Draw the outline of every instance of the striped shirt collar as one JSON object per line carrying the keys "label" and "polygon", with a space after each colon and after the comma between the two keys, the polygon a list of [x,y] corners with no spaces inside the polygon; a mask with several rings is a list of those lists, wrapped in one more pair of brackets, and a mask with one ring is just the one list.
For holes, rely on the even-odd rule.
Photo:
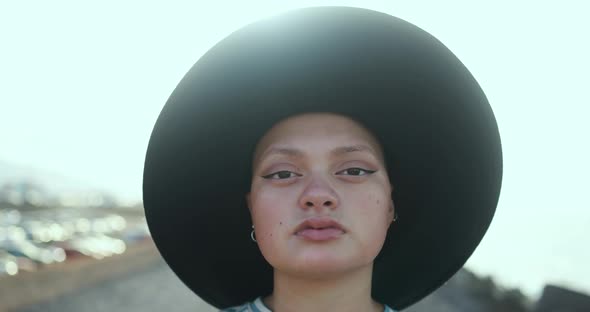
{"label": "striped shirt collar", "polygon": [[[258,297],[258,298],[249,304],[250,309],[254,312],[273,312],[262,302],[262,297]],[[389,306],[385,305],[384,312],[397,312],[389,307]]]}

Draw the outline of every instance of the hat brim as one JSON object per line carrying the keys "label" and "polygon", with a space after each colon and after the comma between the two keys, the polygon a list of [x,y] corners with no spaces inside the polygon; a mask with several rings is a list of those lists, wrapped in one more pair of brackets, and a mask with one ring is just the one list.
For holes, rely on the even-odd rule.
{"label": "hat brim", "polygon": [[482,239],[493,217],[501,188],[502,164],[501,142],[494,115],[480,86],[461,62],[438,40],[412,24],[385,14],[363,9],[336,7],[318,7],[298,10],[246,26],[227,37],[206,53],[184,77],[172,94],[158,118],[150,140],[145,162],[143,192],[147,221],[154,240],[163,257],[180,279],[205,301],[219,308],[226,308],[272,292],[272,269],[250,238],[251,221],[245,198],[250,186],[252,152],[257,141],[273,124],[291,115],[307,112],[334,112],[352,117],[370,129],[382,144],[390,178],[395,189],[393,196],[399,220],[391,226],[385,244],[374,265],[373,296],[377,300],[399,310],[421,299],[440,286],[462,267]]}

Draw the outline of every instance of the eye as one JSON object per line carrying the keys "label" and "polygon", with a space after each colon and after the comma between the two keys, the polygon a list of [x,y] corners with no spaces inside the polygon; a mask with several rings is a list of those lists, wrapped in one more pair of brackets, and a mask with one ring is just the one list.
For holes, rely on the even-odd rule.
{"label": "eye", "polygon": [[338,172],[335,174],[343,175],[358,176],[362,176],[371,174],[377,171],[375,170],[371,170],[355,167],[351,168],[349,168]]}
{"label": "eye", "polygon": [[263,176],[262,177],[262,178],[267,179],[286,179],[298,176],[302,176],[301,175],[290,171],[282,170],[284,171],[279,171]]}

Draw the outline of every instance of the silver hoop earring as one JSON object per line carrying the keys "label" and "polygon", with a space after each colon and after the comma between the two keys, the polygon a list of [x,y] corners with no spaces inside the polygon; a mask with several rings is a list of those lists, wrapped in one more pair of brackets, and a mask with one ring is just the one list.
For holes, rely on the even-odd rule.
{"label": "silver hoop earring", "polygon": [[394,212],[393,222],[396,222],[398,220],[398,216],[397,212]]}
{"label": "silver hoop earring", "polygon": [[252,230],[250,234],[251,239],[253,242],[257,242],[257,240],[255,238],[254,225],[252,225]]}

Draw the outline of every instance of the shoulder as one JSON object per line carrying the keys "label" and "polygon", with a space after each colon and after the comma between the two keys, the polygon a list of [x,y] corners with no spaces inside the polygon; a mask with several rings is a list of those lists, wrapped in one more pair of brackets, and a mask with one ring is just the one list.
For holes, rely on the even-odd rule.
{"label": "shoulder", "polygon": [[252,309],[250,309],[250,303],[246,303],[238,306],[230,307],[219,311],[222,312],[252,312]]}
{"label": "shoulder", "polygon": [[[222,310],[219,312],[270,312],[270,310],[262,303],[261,298],[257,298],[256,300],[252,302],[248,302],[241,305],[228,308]],[[398,312],[386,305],[384,305],[384,312]]]}
{"label": "shoulder", "polygon": [[384,305],[385,309],[384,307],[384,312],[397,312],[397,310],[395,310],[390,307],[386,305]]}
{"label": "shoulder", "polygon": [[245,303],[241,305],[228,308],[222,310],[219,312],[271,312],[262,302],[261,298],[260,297],[255,300],[254,301]]}

